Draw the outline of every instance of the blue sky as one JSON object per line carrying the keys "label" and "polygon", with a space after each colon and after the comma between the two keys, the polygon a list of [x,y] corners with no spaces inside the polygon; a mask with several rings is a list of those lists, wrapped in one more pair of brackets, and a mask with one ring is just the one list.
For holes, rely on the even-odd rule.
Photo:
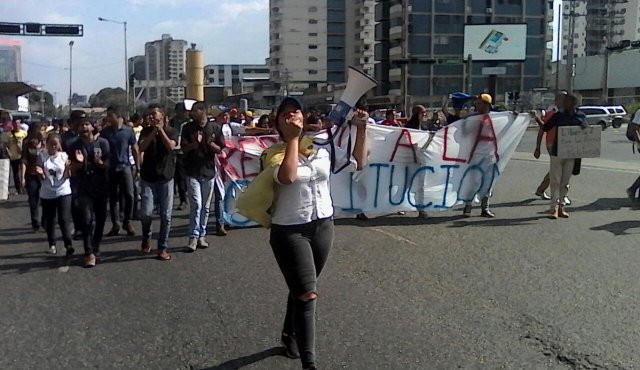
{"label": "blue sky", "polygon": [[69,41],[73,39],[73,80],[74,92],[89,95],[104,87],[125,86],[123,26],[97,21],[98,17],[127,21],[128,53],[129,57],[143,54],[145,42],[159,39],[163,33],[168,33],[177,39],[183,39],[195,44],[204,52],[206,64],[231,63],[263,63],[268,54],[268,0],[15,0],[0,0],[0,20],[6,22],[69,23],[84,25],[84,36],[75,38],[61,37],[20,37],[0,35],[0,38],[19,40],[22,44],[23,80],[33,84],[42,84],[46,90],[57,94],[58,102],[65,102],[68,97],[69,73],[67,69],[69,62]]}

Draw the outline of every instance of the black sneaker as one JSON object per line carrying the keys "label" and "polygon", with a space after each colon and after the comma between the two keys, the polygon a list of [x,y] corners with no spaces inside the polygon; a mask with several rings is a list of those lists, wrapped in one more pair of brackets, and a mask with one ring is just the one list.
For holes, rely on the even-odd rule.
{"label": "black sneaker", "polygon": [[471,217],[471,212],[473,207],[470,205],[466,205],[464,208],[463,213],[463,217],[467,218]]}
{"label": "black sneaker", "polygon": [[281,342],[285,348],[285,356],[291,359],[296,359],[300,357],[300,356],[297,344],[294,336],[289,335],[282,333],[281,338]]}
{"label": "black sneaker", "polygon": [[136,232],[132,225],[129,223],[123,225],[123,228],[126,232],[128,236],[135,236],[136,234]]}
{"label": "black sneaker", "polygon": [[483,209],[481,213],[481,217],[489,218],[493,218],[496,217],[495,213],[488,209]]}

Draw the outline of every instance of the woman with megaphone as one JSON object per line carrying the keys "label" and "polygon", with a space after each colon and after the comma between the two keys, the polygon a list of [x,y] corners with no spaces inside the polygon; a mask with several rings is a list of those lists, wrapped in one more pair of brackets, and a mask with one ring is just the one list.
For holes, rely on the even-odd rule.
{"label": "woman with megaphone", "polygon": [[[267,227],[271,227],[270,242],[275,257],[289,289],[285,319],[281,339],[288,357],[301,359],[303,369],[315,369],[315,309],[317,297],[317,279],[326,263],[334,240],[333,207],[330,191],[330,176],[334,167],[333,158],[343,158],[349,153],[334,153],[343,150],[336,145],[320,146],[314,144],[312,138],[303,135],[304,117],[301,104],[295,98],[287,97],[279,106],[276,113],[276,128],[282,140],[265,151],[262,160],[264,170],[238,199],[237,206],[240,213]],[[350,124],[356,127],[356,139],[350,159],[351,170],[362,170],[366,160],[366,128],[368,116],[367,111],[357,110]],[[267,202],[268,210],[256,215],[255,209],[265,205],[265,194],[270,192]]]}

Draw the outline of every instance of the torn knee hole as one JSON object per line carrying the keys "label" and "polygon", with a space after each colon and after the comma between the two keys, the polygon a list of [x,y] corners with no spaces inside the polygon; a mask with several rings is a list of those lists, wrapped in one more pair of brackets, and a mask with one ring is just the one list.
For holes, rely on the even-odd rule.
{"label": "torn knee hole", "polygon": [[298,297],[299,300],[304,301],[309,301],[317,299],[318,295],[314,292],[308,292]]}

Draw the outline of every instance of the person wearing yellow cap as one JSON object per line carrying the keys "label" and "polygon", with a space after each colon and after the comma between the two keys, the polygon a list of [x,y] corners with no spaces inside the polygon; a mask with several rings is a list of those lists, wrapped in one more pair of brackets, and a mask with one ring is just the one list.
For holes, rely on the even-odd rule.
{"label": "person wearing yellow cap", "polygon": [[[475,112],[473,115],[480,115],[489,114],[492,108],[492,104],[493,100],[491,94],[484,93],[477,96],[474,102]],[[481,200],[481,216],[488,218],[494,218],[496,215],[489,208],[489,199],[492,194],[492,187],[489,191],[489,194],[485,195]],[[473,207],[471,202],[466,202],[463,212],[463,217],[471,217],[471,212]]]}

